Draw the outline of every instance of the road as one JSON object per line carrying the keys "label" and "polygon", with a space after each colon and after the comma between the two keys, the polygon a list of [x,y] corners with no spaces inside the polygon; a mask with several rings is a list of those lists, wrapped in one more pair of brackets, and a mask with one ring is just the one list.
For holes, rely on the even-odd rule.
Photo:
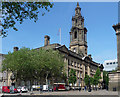
{"label": "road", "polygon": [[[101,90],[89,92],[85,91],[81,91],[75,90],[77,91],[60,91],[54,92],[56,91],[52,92],[46,92],[34,91],[33,93],[31,92],[23,93],[19,94],[21,93],[13,94],[4,94],[4,95],[118,95],[118,92],[111,91]],[[0,93],[0,96],[3,95],[2,93],[1,95]]]}

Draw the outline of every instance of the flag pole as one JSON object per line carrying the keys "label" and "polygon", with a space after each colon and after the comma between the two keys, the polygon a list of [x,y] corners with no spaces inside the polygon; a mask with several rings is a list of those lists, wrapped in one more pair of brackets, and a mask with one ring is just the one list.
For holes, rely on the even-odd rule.
{"label": "flag pole", "polygon": [[61,27],[60,29],[60,45],[61,43]]}

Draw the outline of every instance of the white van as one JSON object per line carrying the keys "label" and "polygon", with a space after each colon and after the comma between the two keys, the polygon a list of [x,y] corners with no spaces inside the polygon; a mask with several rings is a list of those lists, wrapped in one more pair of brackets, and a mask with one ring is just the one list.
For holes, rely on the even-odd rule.
{"label": "white van", "polygon": [[48,89],[48,85],[43,85],[43,91],[48,91],[49,87]]}

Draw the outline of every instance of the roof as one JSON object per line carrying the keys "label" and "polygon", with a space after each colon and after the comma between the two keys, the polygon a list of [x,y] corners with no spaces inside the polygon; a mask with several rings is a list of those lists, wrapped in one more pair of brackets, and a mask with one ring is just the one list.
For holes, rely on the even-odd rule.
{"label": "roof", "polygon": [[104,63],[111,62],[117,62],[117,59],[113,59],[115,60],[105,60]]}
{"label": "roof", "polygon": [[36,49],[44,48],[47,49],[60,47],[61,45],[57,43],[53,43],[55,44],[51,44],[37,48]]}
{"label": "roof", "polygon": [[61,45],[57,43],[53,43],[55,44],[49,44],[49,45],[37,48],[36,49],[44,48],[45,49],[51,49],[58,50],[63,53],[68,54],[68,55],[76,58],[80,60],[82,60],[86,62],[88,62],[88,61],[95,66],[99,66],[99,68],[102,64],[97,63],[92,60],[93,59],[88,56],[83,56],[82,52],[79,54],[76,53],[68,49],[65,45]]}

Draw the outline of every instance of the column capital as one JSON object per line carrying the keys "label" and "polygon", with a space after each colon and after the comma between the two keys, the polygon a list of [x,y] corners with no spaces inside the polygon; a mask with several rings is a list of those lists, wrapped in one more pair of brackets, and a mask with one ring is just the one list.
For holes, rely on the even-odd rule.
{"label": "column capital", "polygon": [[120,23],[117,24],[112,26],[116,32],[116,35],[119,35],[120,33]]}

